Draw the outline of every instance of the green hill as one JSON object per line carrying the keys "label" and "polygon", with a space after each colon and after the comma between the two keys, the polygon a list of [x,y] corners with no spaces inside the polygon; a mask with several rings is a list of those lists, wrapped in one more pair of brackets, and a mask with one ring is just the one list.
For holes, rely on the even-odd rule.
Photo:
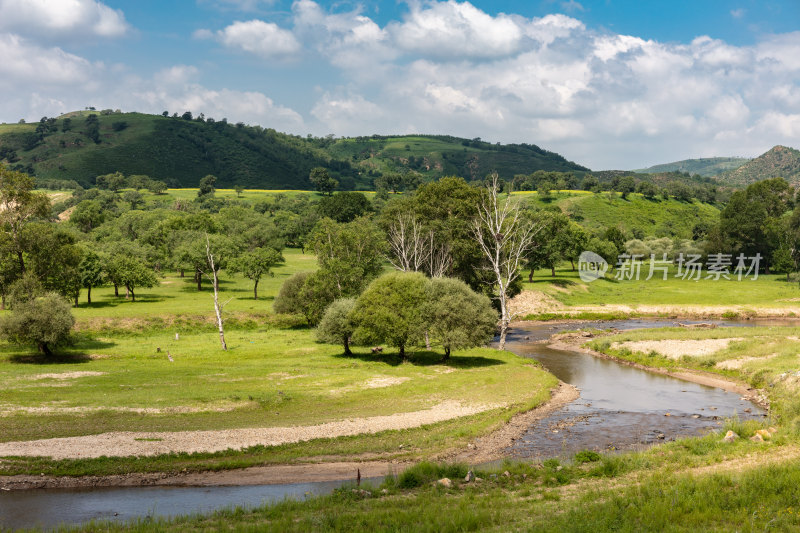
{"label": "green hill", "polygon": [[309,189],[309,171],[318,165],[328,168],[344,189],[371,188],[374,178],[388,171],[418,171],[428,180],[455,173],[469,179],[479,179],[494,170],[508,180],[516,174],[528,174],[537,170],[584,171],[589,170],[532,144],[503,145],[446,136],[377,136],[339,139],[295,136],[260,127],[194,118],[105,111],[97,112],[75,112],[29,124],[0,124],[0,158],[12,166],[48,180],[73,180],[85,185],[91,184],[96,176],[118,171],[126,175],[143,174],[166,182],[172,187],[193,187],[205,174],[217,175],[219,186],[241,185],[248,188],[275,189]]}
{"label": "green hill", "polygon": [[601,230],[611,227],[618,227],[631,239],[635,230],[646,236],[692,238],[692,230],[699,222],[709,226],[718,222],[720,210],[715,206],[697,201],[687,202],[674,199],[667,200],[659,199],[649,200],[638,194],[630,193],[625,200],[615,193],[587,193],[570,192],[555,194],[551,201],[542,201],[536,193],[523,193],[534,206],[542,207],[555,205],[577,222],[588,229]]}
{"label": "green hill", "polygon": [[782,177],[795,186],[800,185],[800,151],[793,148],[782,146],[776,146],[765,153],[734,170],[722,174],[716,177],[721,183],[741,186],[745,186],[764,179]]}
{"label": "green hill", "polygon": [[688,173],[692,175],[696,174],[705,177],[714,176],[726,171],[735,169],[747,163],[751,159],[735,157],[711,157],[713,158],[690,159],[669,163],[656,165],[643,169],[632,170],[636,173],[656,174],[675,172]]}

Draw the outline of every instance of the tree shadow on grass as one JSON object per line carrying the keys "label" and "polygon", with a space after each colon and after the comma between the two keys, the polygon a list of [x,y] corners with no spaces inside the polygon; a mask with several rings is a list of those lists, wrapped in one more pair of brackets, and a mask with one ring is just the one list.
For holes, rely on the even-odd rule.
{"label": "tree shadow on grass", "polygon": [[8,362],[19,364],[33,364],[37,365],[54,364],[74,364],[91,362],[94,358],[92,354],[99,350],[106,349],[117,345],[113,342],[103,341],[93,339],[78,338],[72,346],[55,348],[53,356],[47,356],[37,352],[19,353],[13,354],[8,357]]}
{"label": "tree shadow on grass", "polygon": [[125,304],[154,303],[163,301],[169,299],[176,298],[174,296],[159,294],[144,293],[140,295],[137,293],[135,302],[126,298],[122,295],[118,297],[110,297],[110,299],[99,301],[93,301],[90,305],[85,302],[80,302],[77,308],[80,309],[102,309],[116,307]]}
{"label": "tree shadow on grass", "polygon": [[[443,360],[443,354],[432,351],[407,351],[407,358],[406,362],[415,366],[436,366],[462,369],[486,367],[507,364],[503,360],[482,356],[466,356],[452,355],[448,360]],[[384,363],[390,366],[399,366],[403,362],[398,353],[393,351],[374,354],[370,352],[355,352],[351,355],[338,354],[334,357],[346,359],[358,359],[367,362]]]}

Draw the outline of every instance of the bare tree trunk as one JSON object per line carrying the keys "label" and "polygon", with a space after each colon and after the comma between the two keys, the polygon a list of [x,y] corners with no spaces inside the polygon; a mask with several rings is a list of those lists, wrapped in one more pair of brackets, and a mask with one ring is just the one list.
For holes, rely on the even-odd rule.
{"label": "bare tree trunk", "polygon": [[115,282],[114,285],[114,293],[115,297],[119,297],[119,293],[118,286]]}
{"label": "bare tree trunk", "polygon": [[6,296],[4,292],[1,296],[0,294],[0,310],[5,310],[6,308]]}
{"label": "bare tree trunk", "polygon": [[91,304],[91,291],[92,287],[90,285],[87,289],[87,304]]}
{"label": "bare tree trunk", "polygon": [[431,349],[431,345],[428,331],[426,330],[424,334],[425,339],[426,349],[429,350]]}
{"label": "bare tree trunk", "polygon": [[254,283],[254,299],[256,300],[258,299],[258,295],[257,291],[259,280],[255,280]]}
{"label": "bare tree trunk", "polygon": [[219,293],[218,272],[215,263],[213,254],[211,250],[210,243],[207,234],[206,237],[206,248],[208,263],[210,267],[212,275],[213,294],[214,300],[214,305],[222,350],[227,350],[227,347],[225,339],[222,315],[222,307],[219,302],[218,291]]}
{"label": "bare tree trunk", "polygon": [[131,293],[129,286],[125,285],[126,294],[125,298],[128,299],[130,298],[130,291]]}
{"label": "bare tree trunk", "polygon": [[508,305],[508,288],[519,275],[520,262],[532,244],[535,235],[539,228],[524,219],[521,206],[512,197],[502,201],[499,197],[498,176],[495,172],[478,207],[478,214],[473,224],[473,233],[488,263],[488,269],[493,272],[495,280],[495,297],[499,302],[501,310],[499,347],[502,351],[505,347],[508,328],[512,318]]}
{"label": "bare tree trunk", "polygon": [[349,338],[346,334],[345,336],[344,334],[343,339],[344,355],[352,355],[352,352],[350,348],[349,342]]}
{"label": "bare tree trunk", "polygon": [[135,301],[135,293],[133,288],[131,288],[129,289],[126,285],[126,291],[129,291],[131,296],[131,299],[134,303]]}

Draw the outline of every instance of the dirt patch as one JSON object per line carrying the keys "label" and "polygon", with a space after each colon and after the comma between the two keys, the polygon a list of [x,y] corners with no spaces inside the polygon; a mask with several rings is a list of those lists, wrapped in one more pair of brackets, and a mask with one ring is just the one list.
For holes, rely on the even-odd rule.
{"label": "dirt patch", "polygon": [[62,380],[75,379],[84,377],[88,377],[106,375],[106,372],[86,371],[73,371],[75,372],[55,373],[43,373],[32,376],[28,379],[34,380],[51,379]]}
{"label": "dirt patch", "polygon": [[513,316],[525,316],[529,314],[538,314],[562,310],[565,306],[553,297],[540,291],[526,290],[514,297],[509,303],[509,308]]}
{"label": "dirt patch", "polygon": [[763,361],[771,359],[777,356],[779,354],[771,354],[766,356],[758,357],[754,357],[748,356],[735,359],[718,362],[715,366],[718,368],[723,369],[733,370],[742,368],[745,364],[756,361]]}
{"label": "dirt patch", "polygon": [[410,380],[412,378],[406,377],[377,377],[379,378],[374,378],[364,383],[364,388],[380,388],[398,385]]}
{"label": "dirt patch", "polygon": [[710,355],[727,348],[731,342],[744,340],[740,337],[732,338],[695,340],[654,340],[619,342],[613,343],[612,348],[617,349],[626,348],[634,352],[648,353],[654,352],[672,359],[678,359],[684,355],[694,357]]}
{"label": "dirt patch", "polygon": [[95,435],[0,443],[0,456],[48,456],[54,459],[79,458],[90,458],[104,456],[124,456],[155,455],[177,452],[211,452],[245,448],[258,445],[269,446],[310,440],[320,438],[328,438],[411,428],[475,414],[500,407],[500,405],[464,405],[454,401],[446,401],[425,410],[329,422],[312,426],[276,427],[205,431],[161,432],[113,432]]}
{"label": "dirt patch", "polygon": [[552,391],[551,399],[545,403],[529,411],[515,415],[510,421],[494,432],[479,438],[469,444],[467,449],[453,454],[448,454],[436,459],[480,464],[506,457],[503,452],[509,447],[529,429],[533,423],[548,416],[556,410],[577,399],[580,394],[578,389],[571,385],[563,382]]}
{"label": "dirt patch", "polygon": [[[114,412],[159,415],[166,414],[179,414],[213,412],[229,412],[250,404],[242,402],[219,405],[211,407],[176,406],[161,408],[127,407],[89,407],[85,406],[69,407],[46,406],[28,407],[5,404],[0,406],[0,418],[21,414],[30,414],[53,415],[67,414],[88,415],[94,413],[108,411]],[[61,384],[56,386],[65,386]]]}
{"label": "dirt patch", "polygon": [[58,214],[58,220],[63,222],[69,220],[71,216],[75,209],[75,205]]}

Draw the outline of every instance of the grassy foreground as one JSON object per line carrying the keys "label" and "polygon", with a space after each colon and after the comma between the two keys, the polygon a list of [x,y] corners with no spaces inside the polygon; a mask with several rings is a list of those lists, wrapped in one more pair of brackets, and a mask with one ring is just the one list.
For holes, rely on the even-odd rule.
{"label": "grassy foreground", "polygon": [[287,249],[286,264],[277,270],[275,277],[262,280],[259,299],[254,301],[250,280],[226,277],[222,285],[222,300],[233,298],[226,308],[228,351],[221,351],[214,323],[210,287],[198,292],[191,279],[168,274],[157,287],[139,294],[136,303],[114,295],[110,287],[93,290],[93,303],[73,310],[78,322],[74,345],[64,349],[58,359],[48,360],[27,349],[0,343],[0,442],[98,434],[113,431],[151,432],[312,425],[345,419],[414,412],[449,402],[479,408],[476,414],[423,427],[355,437],[323,438],[300,443],[205,454],[173,454],[152,457],[53,461],[45,458],[6,458],[0,461],[0,475],[25,473],[75,475],[233,468],[262,464],[353,458],[388,458],[421,459],[458,446],[497,427],[514,414],[545,402],[557,380],[532,360],[486,348],[457,352],[445,363],[441,353],[418,351],[405,363],[389,350],[376,357],[366,348],[356,349],[354,356],[344,357],[340,346],[316,343],[313,332],[296,317],[273,314],[270,305],[282,281],[293,272],[314,269],[314,257]]}

